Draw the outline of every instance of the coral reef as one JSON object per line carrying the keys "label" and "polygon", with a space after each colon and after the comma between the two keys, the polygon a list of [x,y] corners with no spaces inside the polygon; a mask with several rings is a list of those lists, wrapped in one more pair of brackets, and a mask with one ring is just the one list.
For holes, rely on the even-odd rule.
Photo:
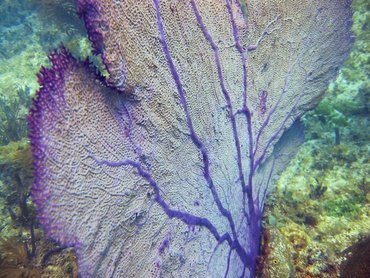
{"label": "coral reef", "polygon": [[38,268],[36,268],[30,261],[30,257],[26,245],[19,241],[19,238],[13,237],[6,240],[1,240],[0,243],[1,258],[0,265],[0,277],[4,278],[17,277],[41,277],[41,274]]}
{"label": "coral reef", "polygon": [[[302,140],[302,130],[297,119],[307,110],[316,105],[329,81],[334,76],[347,55],[352,42],[350,30],[350,9],[347,1],[286,1],[285,6],[279,1],[254,1],[247,6],[248,21],[244,20],[239,3],[232,1],[221,2],[183,1],[176,3],[154,0],[151,5],[143,2],[95,1],[79,1],[79,14],[83,17],[96,53],[100,53],[109,73],[108,79],[96,73],[96,69],[89,64],[76,61],[64,47],[50,54],[52,69],[42,68],[38,77],[42,86],[34,100],[29,119],[35,177],[32,193],[40,220],[49,236],[66,245],[76,246],[80,275],[88,277],[123,276],[131,277],[165,276],[180,272],[185,276],[214,276],[253,277],[258,253],[262,212],[266,195]],[[302,236],[296,245],[305,243]],[[306,222],[315,222],[311,217]]]}
{"label": "coral reef", "polygon": [[[282,177],[277,192],[270,197],[265,215],[265,228],[263,235],[263,247],[257,271],[261,277],[288,277],[337,277],[341,271],[343,277],[354,277],[354,272],[359,274],[367,268],[365,259],[368,251],[368,240],[363,239],[369,232],[368,214],[370,198],[370,184],[367,178],[369,162],[365,155],[369,152],[363,144],[368,141],[369,83],[367,73],[369,69],[369,13],[366,9],[367,0],[354,0],[354,30],[357,40],[349,59],[336,81],[330,84],[328,94],[316,109],[305,117],[307,143]],[[65,249],[47,240],[34,217],[34,208],[29,197],[30,177],[30,153],[27,141],[21,140],[27,134],[24,119],[30,98],[39,87],[34,77],[41,64],[48,65],[45,53],[63,41],[65,46],[70,49],[74,56],[84,58],[91,54],[91,47],[73,10],[72,1],[48,0],[3,0],[0,5],[0,36],[0,136],[0,153],[0,206],[2,210],[0,221],[0,277],[77,277],[76,259],[71,248]],[[171,270],[171,261],[183,262],[186,258],[173,250],[170,233],[163,233],[163,240],[159,241],[158,253],[162,256],[170,254],[169,262],[158,260],[153,266],[159,273],[161,269]],[[258,93],[261,100],[257,107],[265,114],[270,100],[269,92],[264,89]],[[31,257],[32,245],[29,223],[34,223],[35,256]],[[145,219],[145,213],[133,211],[133,224]],[[102,73],[105,67],[94,55],[92,59]],[[261,66],[261,71],[268,70],[269,64]],[[243,1],[243,15],[247,15],[247,9]],[[25,206],[29,209],[27,218],[24,217]],[[195,206],[201,205],[201,200],[195,200]],[[189,227],[188,233],[194,233],[194,227]],[[129,90],[135,93],[137,85]],[[280,204],[272,209],[273,202]],[[147,192],[148,199],[154,192]]]}
{"label": "coral reef", "polygon": [[369,256],[370,252],[370,237],[367,237],[349,248],[346,251],[348,259],[342,266],[341,275],[342,278],[365,278],[370,277],[370,260]]}
{"label": "coral reef", "polygon": [[[268,244],[271,251],[267,258],[265,273],[267,277],[276,277],[271,274],[276,272],[276,268],[283,268],[289,265],[294,265],[295,269],[288,273],[297,277],[337,277],[340,273],[340,265],[347,255],[343,251],[370,233],[369,213],[370,209],[370,184],[367,173],[369,172],[370,166],[366,145],[361,141],[355,141],[343,139],[340,145],[335,145],[335,141],[331,140],[329,144],[323,139],[308,140],[304,143],[296,157],[282,175],[278,182],[277,191],[268,198],[268,203],[265,213],[265,227],[269,233],[274,234],[275,238],[271,237]],[[366,115],[359,116],[355,114],[350,117],[358,117],[357,121],[366,121]],[[291,250],[286,246],[280,245],[281,240],[291,246]],[[328,131],[325,138],[333,138],[332,132]],[[271,259],[276,259],[277,266],[270,263]],[[280,271],[281,276],[286,273]]]}
{"label": "coral reef", "polygon": [[26,120],[26,116],[28,113],[28,109],[30,105],[31,101],[28,86],[24,89],[19,89],[16,97],[12,100],[8,100],[3,96],[0,95],[0,145],[5,145],[13,141],[19,141],[27,136],[28,132]]}
{"label": "coral reef", "polygon": [[19,278],[23,277],[34,278],[47,278],[54,277],[77,278],[77,262],[72,248],[59,248],[56,244],[46,240],[40,235],[37,241],[38,250],[34,256],[30,256],[27,250],[27,242],[25,242],[18,236],[12,237],[5,239],[0,239],[0,278]]}
{"label": "coral reef", "polygon": [[51,23],[49,22],[54,22],[57,27],[58,25],[59,32],[66,34],[70,37],[72,37],[75,35],[84,36],[86,35],[85,30],[83,23],[79,18],[77,14],[77,1],[71,0],[29,0],[35,4],[35,8],[39,11],[37,14],[40,20],[43,24],[43,28],[47,27]]}
{"label": "coral reef", "polygon": [[[270,195],[265,213],[265,233],[276,235],[268,239],[264,248],[270,250],[263,258],[265,268],[263,273],[267,277],[289,274],[293,277],[365,277],[361,271],[369,268],[370,261],[365,259],[356,264],[356,251],[367,250],[365,238],[370,235],[370,183],[369,179],[370,163],[368,154],[369,114],[369,78],[364,69],[369,68],[369,21],[370,11],[366,1],[353,1],[354,17],[353,31],[356,35],[356,40],[350,55],[336,80],[330,84],[327,95],[315,110],[308,113],[304,118],[306,129],[306,140],[296,157],[280,178],[275,194]],[[276,269],[283,269],[291,265],[296,266],[288,272],[276,272]],[[339,129],[340,140],[335,129]],[[278,265],[270,263],[275,259]],[[286,243],[283,247],[281,241]]]}
{"label": "coral reef", "polygon": [[[42,65],[48,65],[48,60],[46,54],[52,49],[56,47],[62,42],[69,46],[74,55],[77,57],[85,58],[91,54],[91,47],[87,40],[82,21],[78,19],[75,10],[73,15],[71,1],[44,1],[43,5],[39,1],[22,0],[2,1],[0,5],[0,13],[2,16],[0,19],[0,36],[3,40],[0,40],[0,97],[6,101],[13,102],[17,97],[18,90],[29,90],[32,96],[39,87],[35,76]],[[42,12],[49,14],[49,18],[40,14]],[[67,9],[69,12],[67,17],[63,16]],[[55,14],[60,15],[55,18]],[[74,21],[70,21],[72,16]]]}
{"label": "coral reef", "polygon": [[25,277],[77,277],[77,267],[73,249],[60,248],[58,245],[46,239],[45,235],[38,225],[35,218],[34,207],[30,199],[30,187],[32,183],[32,158],[29,143],[25,140],[22,141],[12,142],[4,146],[0,146],[0,202],[2,210],[0,216],[0,277],[4,278]]}
{"label": "coral reef", "polygon": [[4,146],[0,146],[0,163],[1,197],[0,199],[3,205],[2,208],[2,215],[8,215],[9,219],[5,221],[6,218],[2,218],[1,229],[3,236],[8,237],[17,233],[11,228],[15,226],[28,229],[32,227],[30,227],[29,219],[34,217],[28,213],[33,210],[31,203],[29,205],[30,197],[30,187],[32,183],[32,169],[31,165],[32,159],[28,142],[24,140],[22,141],[12,142]]}
{"label": "coral reef", "polygon": [[[76,11],[72,11],[71,6],[64,1],[45,1],[44,5],[27,0],[15,0],[13,1],[1,1],[0,8],[0,70],[0,224],[1,237],[0,235],[0,277],[66,277],[77,277],[76,259],[72,248],[65,249],[46,239],[35,217],[33,204],[30,197],[30,187],[32,183],[32,167],[29,143],[26,138],[28,131],[26,117],[32,96],[39,87],[34,77],[42,64],[47,65],[48,61],[45,55],[50,49],[56,47],[62,40],[71,49],[76,57],[84,58],[91,54],[91,46],[86,37],[82,22],[78,17]],[[69,16],[63,16],[65,8],[69,9]],[[46,19],[45,14],[50,14]]]}

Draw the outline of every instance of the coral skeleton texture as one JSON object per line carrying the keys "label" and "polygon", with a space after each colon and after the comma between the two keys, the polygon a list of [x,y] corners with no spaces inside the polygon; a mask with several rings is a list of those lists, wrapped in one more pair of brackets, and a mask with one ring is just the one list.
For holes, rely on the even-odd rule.
{"label": "coral skeleton texture", "polygon": [[38,77],[42,87],[34,100],[29,119],[35,174],[32,196],[37,206],[39,218],[49,236],[68,246],[75,246],[81,277],[252,277],[255,273],[260,240],[261,216],[266,196],[302,141],[302,128],[297,120],[303,113],[317,104],[330,79],[334,77],[351,47],[351,14],[349,1],[331,0],[278,1],[247,1],[247,15],[244,19],[239,1],[158,1],[107,1],[80,0],[78,4],[79,15],[83,18],[96,53],[101,54],[109,75],[107,79],[98,74],[92,64],[76,61],[64,47],[50,54],[52,69],[42,69]]}

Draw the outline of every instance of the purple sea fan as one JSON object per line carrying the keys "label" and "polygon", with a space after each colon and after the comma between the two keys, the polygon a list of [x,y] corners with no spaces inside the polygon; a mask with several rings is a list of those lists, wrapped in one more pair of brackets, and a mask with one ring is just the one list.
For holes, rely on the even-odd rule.
{"label": "purple sea fan", "polygon": [[[89,64],[75,61],[65,49],[51,53],[52,69],[42,69],[39,77],[42,87],[36,96],[30,116],[30,135],[35,162],[35,180],[32,191],[40,219],[50,237],[76,248],[80,274],[84,277],[250,277],[254,275],[259,246],[261,219],[264,201],[276,178],[294,153],[302,140],[302,131],[298,124],[291,125],[305,111],[315,105],[350,49],[350,7],[346,1],[285,1],[283,7],[278,0],[247,2],[247,19],[243,19],[239,3],[234,1],[99,1],[79,1],[79,13],[84,19],[94,45],[101,54],[110,76],[107,81],[96,75]],[[269,92],[264,114],[258,113],[260,101],[257,93],[263,90]]]}

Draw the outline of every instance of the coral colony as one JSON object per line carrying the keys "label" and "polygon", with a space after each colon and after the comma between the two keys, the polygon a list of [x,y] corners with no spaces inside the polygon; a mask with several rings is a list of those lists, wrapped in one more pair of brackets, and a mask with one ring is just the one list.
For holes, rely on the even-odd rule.
{"label": "coral colony", "polygon": [[158,1],[107,1],[82,0],[78,2],[80,16],[84,19],[90,39],[97,53],[101,54],[110,78],[102,77],[90,63],[76,61],[63,46],[50,54],[51,69],[42,68],[38,77],[41,87],[33,103],[29,119],[35,174],[32,195],[37,206],[39,219],[50,237],[65,245],[76,247],[80,274],[84,277],[253,277],[255,272],[260,240],[261,216],[266,195],[302,141],[302,129],[297,119],[307,110],[317,104],[329,81],[335,74],[346,57],[351,45],[351,19],[350,2],[342,0],[285,1],[283,6],[277,1],[248,1],[245,19],[239,1]]}

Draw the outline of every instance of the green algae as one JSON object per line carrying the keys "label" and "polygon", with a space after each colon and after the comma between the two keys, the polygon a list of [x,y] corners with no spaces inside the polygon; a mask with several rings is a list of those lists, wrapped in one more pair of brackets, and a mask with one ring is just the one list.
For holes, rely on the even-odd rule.
{"label": "green algae", "polygon": [[[34,217],[34,206],[29,197],[29,192],[32,180],[32,157],[27,139],[15,142],[11,142],[4,146],[0,146],[0,177],[1,181],[0,188],[1,195],[0,200],[2,210],[0,221],[1,238],[8,238],[20,233],[22,234],[25,232],[23,228],[27,229],[30,219]],[[24,214],[27,209],[27,216]]]}
{"label": "green algae", "polygon": [[[10,100],[17,98],[17,91],[27,88],[30,88],[30,96],[34,95],[39,86],[36,75],[39,71],[41,66],[50,65],[47,56],[49,51],[58,47],[63,42],[68,45],[75,56],[84,59],[92,53],[92,49],[83,26],[82,20],[78,19],[74,11],[72,16],[71,5],[72,1],[5,1],[0,6],[0,13],[4,14],[3,25],[0,30],[0,34],[3,39],[1,46],[0,57],[0,96],[5,99]],[[64,16],[66,10],[70,10],[67,17]],[[16,13],[14,17],[9,11]]]}
{"label": "green algae", "polygon": [[351,196],[351,195],[346,197],[341,197],[337,199],[333,200],[330,200],[326,201],[323,205],[323,209],[328,212],[327,213],[328,216],[337,217],[349,217],[354,218],[360,216],[362,212],[361,208],[366,203],[366,199],[364,195]]}
{"label": "green algae", "polygon": [[[369,234],[370,228],[370,201],[368,188],[369,181],[362,182],[363,167],[369,168],[369,164],[361,164],[361,157],[367,153],[360,153],[356,160],[349,165],[343,165],[339,162],[331,161],[332,167],[320,170],[316,170],[311,167],[304,168],[300,164],[304,157],[308,157],[313,147],[308,144],[303,147],[279,180],[276,191],[268,198],[264,220],[267,231],[275,236],[267,243],[271,252],[267,261],[270,262],[273,257],[278,263],[296,266],[293,272],[289,272],[295,277],[301,277],[306,274],[310,277],[335,277],[339,276],[339,265],[344,259],[342,252],[365,235]],[[312,183],[316,182],[314,177],[319,177],[327,189],[323,194],[312,195]],[[284,269],[284,266],[271,266],[267,263],[265,273],[269,277],[288,277],[287,273],[280,272],[280,276],[271,276],[278,269]],[[314,165],[316,156],[312,156],[306,164]],[[281,241],[292,247],[281,247]],[[313,254],[325,254],[318,256]],[[323,152],[328,151],[323,148]]]}
{"label": "green algae", "polygon": [[10,100],[7,100],[4,96],[0,96],[0,145],[5,145],[12,141],[18,141],[26,137],[28,132],[26,118],[28,111],[30,103],[29,88],[27,88],[18,90],[17,97]]}

